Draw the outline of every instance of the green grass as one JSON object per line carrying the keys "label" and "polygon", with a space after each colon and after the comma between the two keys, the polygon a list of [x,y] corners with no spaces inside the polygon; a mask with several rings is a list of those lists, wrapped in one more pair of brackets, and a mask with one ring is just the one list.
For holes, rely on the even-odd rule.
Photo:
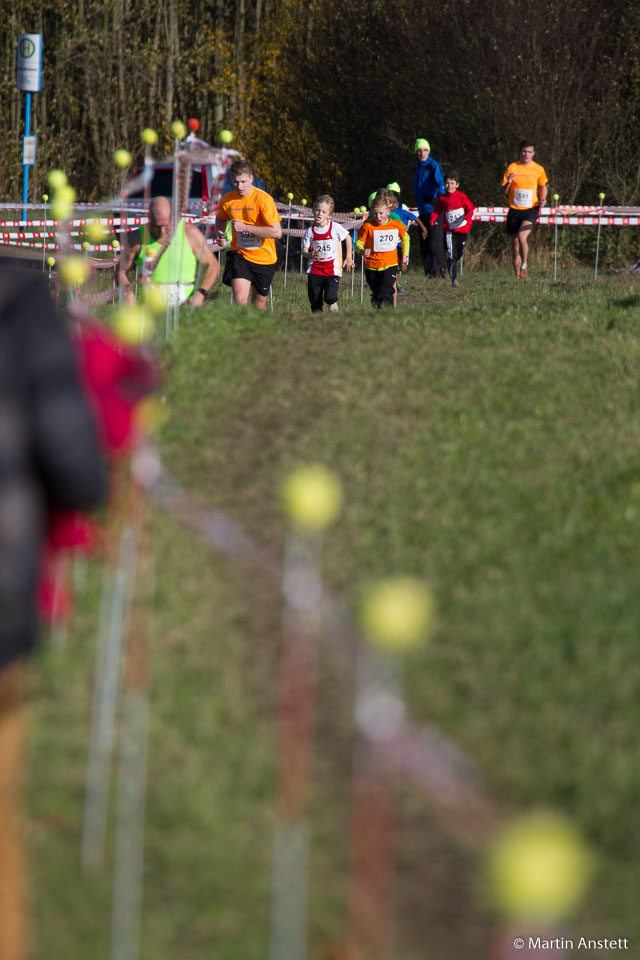
{"label": "green grass", "polygon": [[[338,471],[345,488],[345,513],[326,539],[326,577],[354,606],[365,583],[395,571],[413,573],[432,584],[439,606],[432,644],[406,661],[406,694],[415,719],[438,727],[471,757],[488,792],[505,812],[542,805],[562,810],[575,821],[598,856],[598,873],[575,929],[579,935],[640,937],[635,898],[640,842],[634,827],[640,792],[636,739],[640,718],[640,595],[636,586],[640,564],[640,289],[626,277],[593,279],[590,271],[566,273],[554,284],[547,270],[517,284],[506,270],[464,274],[462,291],[409,272],[397,312],[375,312],[348,297],[349,279],[344,279],[340,314],[310,317],[301,278],[290,273],[286,292],[276,278],[273,313],[230,308],[225,287],[198,313],[182,315],[180,329],[163,351],[168,372],[162,394],[169,415],[159,438],[168,467],[190,491],[224,510],[279,551],[284,539],[277,492],[284,473],[299,462],[320,460]],[[267,956],[270,856],[275,770],[275,717],[279,603],[266,587],[220,560],[168,517],[155,516],[156,593],[153,614],[150,765],[142,946],[142,958],[241,960]],[[108,956],[110,880],[82,881],[77,864],[99,571],[92,569],[66,650],[41,654],[36,665],[29,801],[30,833],[35,865],[36,958],[97,959]],[[487,956],[492,921],[475,889],[475,856],[452,839],[413,787],[399,786],[397,960],[423,959],[426,941],[439,959]],[[327,656],[323,659],[314,808],[310,926],[314,958],[327,942],[341,938],[344,914],[350,756],[349,679]]]}

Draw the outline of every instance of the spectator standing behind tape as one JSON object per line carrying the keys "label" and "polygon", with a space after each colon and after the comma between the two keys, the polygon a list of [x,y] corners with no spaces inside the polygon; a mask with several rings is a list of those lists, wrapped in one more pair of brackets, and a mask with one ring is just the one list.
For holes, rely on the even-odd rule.
{"label": "spectator standing behind tape", "polygon": [[0,957],[22,960],[26,957],[25,871],[18,806],[22,747],[25,729],[22,700],[25,658],[37,640],[36,594],[40,557],[46,532],[47,516],[50,511],[94,507],[107,495],[107,473],[99,448],[98,434],[78,378],[73,350],[66,332],[56,316],[45,285],[31,275],[0,269]]}
{"label": "spectator standing behind tape", "polygon": [[420,236],[420,250],[426,277],[445,277],[442,222],[440,217],[434,224],[430,223],[436,200],[445,193],[443,173],[440,164],[430,156],[430,144],[425,138],[418,138],[415,143],[416,163],[414,169],[414,189],[418,214],[426,229],[426,237]]}

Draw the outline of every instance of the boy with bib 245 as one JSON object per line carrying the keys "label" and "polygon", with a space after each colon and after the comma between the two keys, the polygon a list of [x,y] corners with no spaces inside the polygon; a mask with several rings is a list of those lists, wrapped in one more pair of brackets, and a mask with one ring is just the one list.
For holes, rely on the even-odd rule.
{"label": "boy with bib 245", "polygon": [[[314,223],[305,232],[302,243],[302,254],[310,259],[307,275],[308,295],[312,312],[323,311],[323,303],[327,304],[332,312],[338,312],[338,287],[343,267],[348,270],[353,269],[352,242],[349,233],[342,225],[331,220],[335,201],[328,195],[321,195],[314,201],[313,208]],[[342,246],[343,241],[346,245],[346,257],[343,265]]]}

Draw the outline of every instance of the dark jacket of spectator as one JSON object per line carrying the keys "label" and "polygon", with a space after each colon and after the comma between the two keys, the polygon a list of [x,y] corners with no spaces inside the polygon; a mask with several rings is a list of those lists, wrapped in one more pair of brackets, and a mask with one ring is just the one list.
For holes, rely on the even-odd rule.
{"label": "dark jacket of spectator", "polygon": [[56,315],[45,284],[33,275],[0,268],[0,669],[32,648],[37,636],[36,591],[40,557],[49,513],[62,509],[82,509],[96,505],[106,496],[107,475],[95,425],[77,375],[75,357],[68,335]]}

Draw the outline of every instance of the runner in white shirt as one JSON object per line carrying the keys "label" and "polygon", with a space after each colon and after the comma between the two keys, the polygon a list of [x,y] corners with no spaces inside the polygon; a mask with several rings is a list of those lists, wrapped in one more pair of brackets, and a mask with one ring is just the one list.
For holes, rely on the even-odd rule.
{"label": "runner in white shirt", "polygon": [[[312,312],[323,311],[323,303],[327,304],[332,312],[338,312],[338,287],[343,267],[348,270],[353,269],[352,242],[348,230],[330,219],[334,209],[334,201],[329,195],[322,195],[315,200],[313,206],[314,223],[306,230],[302,243],[302,254],[309,259],[308,273],[308,295]],[[346,245],[346,255],[343,265],[342,248],[343,241]]]}

